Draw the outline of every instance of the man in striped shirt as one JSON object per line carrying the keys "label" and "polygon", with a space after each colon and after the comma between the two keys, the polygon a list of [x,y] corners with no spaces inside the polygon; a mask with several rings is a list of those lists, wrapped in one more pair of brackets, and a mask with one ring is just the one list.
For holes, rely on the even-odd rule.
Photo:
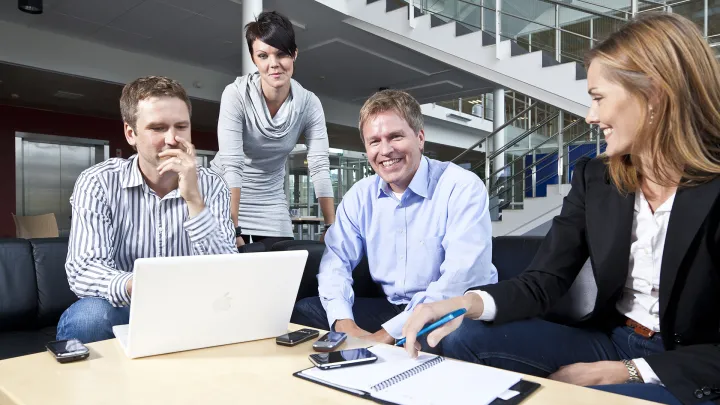
{"label": "man in striped shirt", "polygon": [[194,147],[191,142],[191,104],[185,91],[177,81],[163,77],[150,76],[138,79],[124,87],[120,102],[126,140],[138,153],[127,159],[111,159],[87,169],[79,176],[70,200],[72,207],[72,222],[66,267],[70,288],[81,298],[63,313],[58,325],[57,339],[77,338],[85,343],[112,338],[112,326],[128,323],[133,284],[133,264],[137,258],[236,253],[234,228],[230,216],[230,192],[223,179],[209,169],[197,167]]}

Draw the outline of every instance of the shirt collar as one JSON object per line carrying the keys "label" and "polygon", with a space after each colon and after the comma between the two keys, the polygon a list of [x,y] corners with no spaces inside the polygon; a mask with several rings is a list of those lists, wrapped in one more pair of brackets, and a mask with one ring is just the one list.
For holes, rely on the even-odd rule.
{"label": "shirt collar", "polygon": [[138,154],[129,157],[129,164],[122,173],[121,182],[121,188],[127,188],[141,186],[144,181],[138,165]]}
{"label": "shirt collar", "polygon": [[[429,167],[427,158],[423,156],[421,159],[420,164],[408,187],[412,192],[426,199],[428,195]],[[378,185],[378,197],[382,197],[383,193],[387,196],[392,196],[392,190],[387,182],[385,182],[382,178],[378,176],[379,180]]]}
{"label": "shirt collar", "polygon": [[[644,206],[651,213],[649,204],[644,194],[639,188],[635,195],[634,211],[640,213]],[[668,199],[659,206],[655,212],[655,214],[665,212],[671,212],[675,197],[677,193],[673,193]]]}

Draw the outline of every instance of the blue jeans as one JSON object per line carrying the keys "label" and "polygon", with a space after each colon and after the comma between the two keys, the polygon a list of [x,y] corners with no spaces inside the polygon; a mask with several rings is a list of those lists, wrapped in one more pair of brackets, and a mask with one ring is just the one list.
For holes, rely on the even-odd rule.
{"label": "blue jeans", "polygon": [[[403,312],[405,305],[395,305],[391,303],[385,298],[370,298],[356,297],[352,308],[355,321],[359,327],[371,333],[378,331],[382,328],[382,324],[399,314]],[[297,302],[292,313],[291,322],[303,325],[326,330],[330,330],[328,323],[327,315],[322,305],[319,297],[308,297]]]}
{"label": "blue jeans", "polygon": [[57,339],[62,340],[75,338],[84,343],[89,343],[114,338],[112,327],[116,325],[128,324],[130,307],[114,307],[106,300],[102,298],[82,298],[74,303],[62,314],[57,327]]}
{"label": "blue jeans", "polygon": [[[625,326],[616,327],[609,333],[597,330],[577,328],[554,323],[539,319],[532,319],[496,325],[466,319],[459,328],[441,341],[442,354],[450,357],[531,375],[546,377],[563,366],[581,362],[593,362],[605,360],[616,361],[643,357],[655,353],[664,352],[664,347],[659,333],[648,339],[635,333],[632,328]],[[682,404],[665,387],[648,384],[622,384],[591,387],[606,391],[668,404]]]}

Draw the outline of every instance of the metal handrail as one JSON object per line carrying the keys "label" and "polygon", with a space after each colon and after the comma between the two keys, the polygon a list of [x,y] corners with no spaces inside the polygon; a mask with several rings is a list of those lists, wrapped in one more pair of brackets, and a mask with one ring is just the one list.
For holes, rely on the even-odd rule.
{"label": "metal handrail", "polygon": [[[539,183],[541,183],[557,175],[558,174],[549,174],[537,181],[536,182],[535,187]],[[571,162],[570,161],[570,165],[577,162],[578,160],[591,154],[596,151],[592,151],[592,150],[584,153],[576,159]],[[493,206],[489,207],[489,211],[499,207],[505,203],[504,201]],[[532,184],[530,187],[523,188],[521,195],[524,195],[524,193],[533,188]],[[499,193],[489,197],[499,197],[501,193]],[[563,184],[560,180],[557,184]],[[504,191],[503,194],[508,192]],[[515,203],[514,201],[510,203]]]}
{"label": "metal handrail", "polygon": [[[553,158],[544,167],[550,164],[555,163],[560,159],[560,148],[547,153],[544,157],[536,161],[532,164],[523,168],[523,170],[505,179],[506,183],[525,173],[526,171],[534,168],[547,160]],[[595,131],[595,128],[591,128],[567,142],[563,144],[562,148],[569,147],[572,143],[591,132]],[[594,151],[590,151],[585,153],[568,164],[571,165],[581,158],[599,150],[597,149]],[[545,177],[536,182],[536,185],[554,176],[559,175],[556,173]],[[497,197],[508,192],[509,191],[504,191],[491,194],[490,197]],[[532,184],[530,187],[526,187],[523,189],[523,193],[533,188]],[[568,155],[574,150],[581,146],[579,145],[572,149],[568,149]],[[533,175],[531,174],[521,178],[525,180]],[[490,208],[491,210],[497,207],[502,204],[502,203]],[[530,153],[526,153],[520,157],[524,157]],[[559,184],[562,184],[562,179],[559,179]],[[554,156],[552,155],[556,152],[558,153]]]}
{"label": "metal handrail", "polygon": [[[513,139],[509,141],[503,146],[491,154],[488,153],[486,147],[486,155],[484,160],[480,163],[472,167],[471,166],[471,171],[476,169],[483,165],[487,165],[487,163],[507,150],[513,145],[522,140],[526,138],[536,131],[541,128],[554,119],[556,119],[559,114],[559,111],[551,116],[545,119],[541,122],[535,125],[534,127],[527,130]],[[485,178],[488,178],[487,174]]]}
{"label": "metal handrail", "polygon": [[528,107],[516,115],[496,129],[486,137],[478,141],[470,147],[466,149],[453,159],[450,162],[454,163],[480,145],[484,142],[488,140],[504,129],[531,109],[535,107],[539,103],[536,101],[531,103]]}
{"label": "metal handrail", "polygon": [[[551,26],[546,24],[540,23],[534,20],[512,14],[505,11],[499,10],[499,13],[505,15],[527,22],[555,30],[557,30],[586,39],[592,40],[597,42],[599,41],[587,36],[580,34],[558,27]],[[489,7],[482,4],[477,4],[462,0],[454,0],[456,1],[470,5],[483,8],[491,11],[496,12],[496,8]],[[428,9],[431,13],[440,15],[455,21],[481,29],[481,27],[461,21],[459,21],[455,18],[438,12],[433,12]],[[606,17],[625,22],[627,20],[622,18],[603,14],[601,13],[597,13],[587,12],[590,14],[600,17]],[[483,30],[486,32],[493,32],[489,30]],[[567,5],[560,5],[563,7],[567,7]],[[540,0],[544,2],[548,0]]]}
{"label": "metal handrail", "polygon": [[[571,9],[593,15],[599,17],[606,17],[625,21],[628,19],[624,19],[592,10],[589,10],[588,8],[556,0],[539,0],[547,3]],[[578,0],[578,1],[594,5],[600,7],[604,8],[611,11],[623,13],[627,15],[631,15],[633,13],[622,10],[615,9],[607,6],[594,3],[588,1]]]}
{"label": "metal handrail", "polygon": [[[550,152],[544,157],[530,165],[523,168],[523,171],[511,176],[506,179],[509,180],[513,179],[519,175],[524,173],[527,170],[537,166],[538,165],[548,158],[551,157],[553,152]],[[591,128],[569,141],[563,144],[562,148],[564,148],[572,143],[578,139],[579,139],[595,129]],[[556,159],[557,161],[559,158],[559,153]],[[556,149],[559,151],[561,148]],[[526,156],[526,154],[522,156]]]}
{"label": "metal handrail", "polygon": [[572,127],[573,127],[583,120],[577,119],[567,126],[556,133],[550,136],[538,145],[529,149],[526,153],[516,158],[512,161],[494,172],[490,173],[490,177],[494,176],[504,170],[508,167],[512,167],[513,164],[522,159],[534,151],[538,150],[544,145],[559,135],[568,131]]}

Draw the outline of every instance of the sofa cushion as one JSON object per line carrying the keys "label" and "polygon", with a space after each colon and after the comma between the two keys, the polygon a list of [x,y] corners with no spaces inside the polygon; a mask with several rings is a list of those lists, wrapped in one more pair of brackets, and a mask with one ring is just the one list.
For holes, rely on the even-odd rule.
{"label": "sofa cushion", "polygon": [[0,333],[0,360],[31,354],[42,352],[46,350],[45,346],[47,343],[56,339],[56,331],[55,327],[49,327],[30,331],[28,330],[6,332]]}
{"label": "sofa cushion", "polygon": [[37,310],[37,296],[36,279],[30,243],[26,239],[0,239],[0,331],[13,330],[32,326],[35,322]]}
{"label": "sofa cushion", "polygon": [[68,247],[68,238],[42,238],[30,240],[32,246],[35,263],[35,268],[37,283],[38,305],[38,326],[45,326],[56,325],[62,312],[79,298],[71,291],[68,283],[65,268],[65,264]]}
{"label": "sofa cushion", "polygon": [[498,272],[498,281],[508,280],[520,274],[529,266],[543,241],[545,237],[539,236],[502,236],[493,238],[492,245],[492,261]]}

